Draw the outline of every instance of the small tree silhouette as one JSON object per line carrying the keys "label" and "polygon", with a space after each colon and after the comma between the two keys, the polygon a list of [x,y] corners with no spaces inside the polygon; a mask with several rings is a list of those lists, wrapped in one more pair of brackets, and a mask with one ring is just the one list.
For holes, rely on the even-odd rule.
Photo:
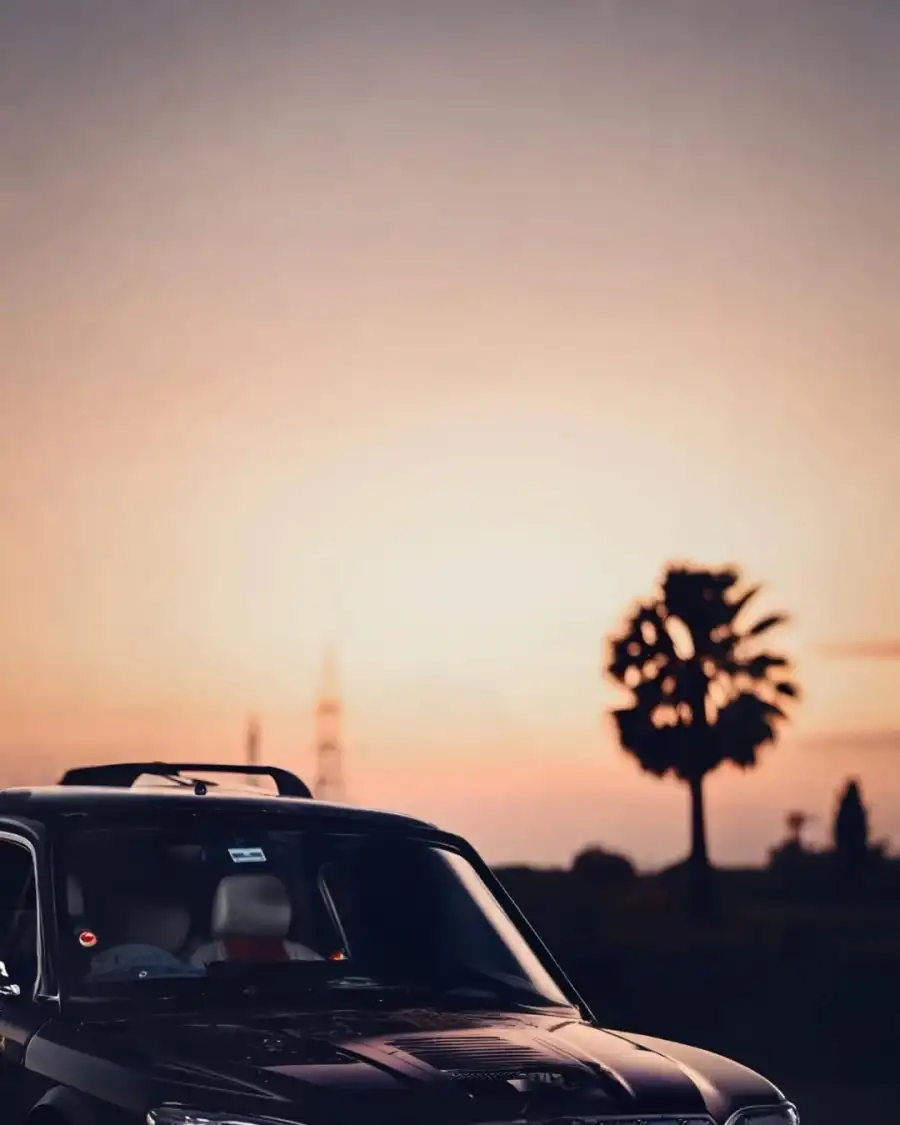
{"label": "small tree silhouette", "polygon": [[790,811],[786,816],[786,824],[788,832],[788,843],[798,849],[802,848],[802,834],[804,829],[809,823],[815,819],[811,814],[798,810]]}
{"label": "small tree silhouette", "polygon": [[862,799],[859,782],[852,779],[847,782],[839,801],[834,822],[834,844],[839,876],[847,888],[857,887],[870,856],[868,814]]}
{"label": "small tree silhouette", "polygon": [[815,817],[799,809],[787,813],[785,819],[787,831],[786,837],[780,844],[769,850],[769,868],[792,879],[809,870],[807,862],[815,853],[806,851],[802,837],[803,831],[809,823],[815,821]]}
{"label": "small tree silhouette", "polygon": [[621,745],[647,771],[659,777],[672,773],[688,785],[691,799],[691,871],[692,903],[695,913],[706,916],[713,904],[705,820],[703,783],[708,774],[726,760],[746,769],[756,764],[759,748],[776,739],[778,722],[787,717],[779,701],[800,696],[795,684],[784,678],[791,666],[785,657],[757,650],[758,639],[787,618],[779,613],[763,617],[748,628],[740,628],[741,614],[761,587],[741,588],[739,572],[733,568],[717,570],[670,566],[663,575],[659,595],[635,608],[620,636],[612,637],[608,673],[632,692],[633,706],[613,711]]}

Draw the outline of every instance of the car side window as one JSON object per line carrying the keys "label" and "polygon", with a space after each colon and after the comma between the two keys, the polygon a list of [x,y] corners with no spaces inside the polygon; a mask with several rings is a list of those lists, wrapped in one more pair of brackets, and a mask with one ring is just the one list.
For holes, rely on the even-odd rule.
{"label": "car side window", "polygon": [[0,838],[0,967],[0,986],[18,985],[22,996],[31,996],[36,982],[38,965],[37,922],[37,900],[34,865],[31,853],[24,845]]}

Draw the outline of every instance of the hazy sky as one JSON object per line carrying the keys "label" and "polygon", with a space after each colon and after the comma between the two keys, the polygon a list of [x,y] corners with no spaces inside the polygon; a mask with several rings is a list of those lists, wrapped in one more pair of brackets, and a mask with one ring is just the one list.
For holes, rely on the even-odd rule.
{"label": "hazy sky", "polygon": [[828,817],[832,790],[851,769],[863,773],[879,831],[900,837],[900,441],[900,65],[900,4],[859,0],[450,0],[406,3],[281,0],[0,0],[0,742],[9,778],[50,777],[64,763],[148,752],[235,758],[248,709],[262,714],[264,757],[310,772],[311,703],[324,640],[337,638],[347,705],[347,770],[354,798],[420,811],[472,836],[492,859],[562,860],[589,837],[658,862],[686,846],[686,801],[677,788],[643,777],[616,749],[600,716],[614,695],[598,678],[603,638],[671,556],[740,564],[768,586],[761,608],[789,608],[797,622],[783,637],[807,692],[794,735],[752,779],[726,773],[711,786],[712,851],[724,861],[759,857],[795,804]]}

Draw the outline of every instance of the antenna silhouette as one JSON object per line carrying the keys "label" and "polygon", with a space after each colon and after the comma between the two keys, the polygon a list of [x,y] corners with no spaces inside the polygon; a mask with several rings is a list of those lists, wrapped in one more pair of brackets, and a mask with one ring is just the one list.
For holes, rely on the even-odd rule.
{"label": "antenna silhouette", "polygon": [[[252,715],[248,721],[246,736],[245,750],[246,764],[251,765],[259,765],[260,725],[258,719]],[[252,785],[259,785],[259,778],[255,776],[247,778]]]}
{"label": "antenna silhouette", "polygon": [[314,792],[317,799],[340,803],[346,799],[342,765],[341,730],[342,707],[337,676],[337,660],[333,649],[330,645],[325,652],[320,693],[315,709],[315,738],[316,774]]}

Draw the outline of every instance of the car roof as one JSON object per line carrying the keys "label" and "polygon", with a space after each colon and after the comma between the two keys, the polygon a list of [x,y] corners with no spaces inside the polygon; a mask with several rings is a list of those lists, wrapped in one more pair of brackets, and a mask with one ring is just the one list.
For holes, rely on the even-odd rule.
{"label": "car roof", "polygon": [[336,819],[358,827],[438,831],[435,825],[404,814],[273,794],[252,792],[247,789],[224,790],[217,787],[201,795],[190,789],[152,785],[121,788],[105,786],[51,785],[26,788],[22,787],[0,790],[0,817],[26,818],[30,821],[44,822],[75,814],[91,812],[102,818],[104,813],[117,814],[129,809],[141,814],[179,810],[187,811],[192,804],[195,811],[292,814],[311,821]]}

